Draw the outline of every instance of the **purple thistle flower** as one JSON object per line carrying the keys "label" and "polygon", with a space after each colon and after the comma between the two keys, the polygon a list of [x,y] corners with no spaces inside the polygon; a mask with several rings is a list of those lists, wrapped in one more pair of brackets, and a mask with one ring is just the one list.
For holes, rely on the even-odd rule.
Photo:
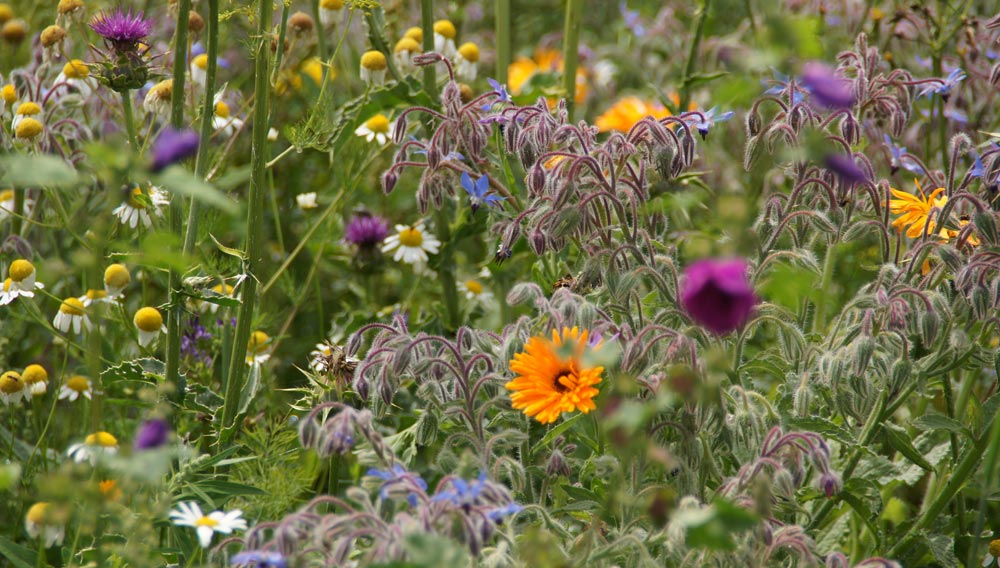
{"label": "purple thistle flower", "polygon": [[747,278],[747,265],[744,259],[706,259],[694,263],[686,268],[680,292],[681,306],[696,322],[717,335],[721,335],[742,328],[751,314],[758,300]]}
{"label": "purple thistle flower", "polygon": [[803,69],[802,82],[809,90],[814,100],[821,106],[832,109],[847,109],[854,105],[855,99],[849,81],[836,76],[834,70],[827,65],[817,62],[809,62]]}
{"label": "purple thistle flower", "polygon": [[845,154],[830,154],[824,160],[824,164],[826,168],[832,172],[843,182],[852,186],[857,183],[863,183],[868,181],[868,177],[864,171],[856,163],[852,156]]}
{"label": "purple thistle flower", "polygon": [[352,218],[345,229],[345,240],[362,248],[369,248],[374,247],[382,242],[389,234],[389,227],[387,222],[382,218],[378,216],[366,215],[359,215]]}
{"label": "purple thistle flower", "polygon": [[168,166],[179,162],[196,154],[200,140],[198,134],[192,130],[178,130],[167,126],[157,138],[153,145],[152,152],[153,156],[152,171],[159,172]]}
{"label": "purple thistle flower", "polygon": [[473,182],[467,172],[463,172],[461,178],[461,184],[470,197],[471,208],[474,214],[483,204],[489,205],[493,205],[503,200],[505,198],[494,195],[487,195],[489,188],[489,180],[487,176],[483,175]]}
{"label": "purple thistle flower", "polygon": [[287,561],[279,552],[271,551],[245,551],[237,554],[230,560],[233,565],[243,565],[255,568],[287,568]]}
{"label": "purple thistle flower", "polygon": [[165,420],[158,418],[154,418],[143,422],[136,435],[134,442],[134,448],[137,450],[145,450],[158,448],[166,444],[170,435],[170,429],[169,425]]}
{"label": "purple thistle flower", "polygon": [[92,19],[89,25],[95,32],[101,36],[118,52],[134,51],[137,45],[151,33],[153,21],[145,19],[143,11],[133,12],[131,8],[125,10],[120,6],[111,11],[105,11],[100,13]]}

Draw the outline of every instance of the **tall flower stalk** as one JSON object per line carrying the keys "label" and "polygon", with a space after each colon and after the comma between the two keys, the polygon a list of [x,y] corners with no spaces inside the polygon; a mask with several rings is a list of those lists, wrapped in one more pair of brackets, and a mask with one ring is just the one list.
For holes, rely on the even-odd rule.
{"label": "tall flower stalk", "polygon": [[498,81],[502,83],[506,83],[507,71],[511,61],[511,29],[510,0],[496,0],[495,4],[496,8],[495,20],[496,52],[496,69],[495,73]]}
{"label": "tall flower stalk", "polygon": [[579,54],[579,35],[581,23],[583,4],[582,0],[568,0],[566,4],[563,55],[564,66],[563,73],[563,86],[568,114],[568,122],[572,123],[575,104],[577,71]]}
{"label": "tall flower stalk", "polygon": [[[205,141],[210,139],[214,114],[214,95],[217,70],[219,4],[217,0],[208,0],[208,18],[206,22],[206,51],[208,59],[206,68],[205,89],[200,128],[200,140]],[[184,255],[192,254],[197,235],[199,202],[195,199],[191,199],[183,246]],[[197,177],[203,178],[208,168],[207,156],[209,143],[201,143],[198,148],[195,165],[195,173]]]}

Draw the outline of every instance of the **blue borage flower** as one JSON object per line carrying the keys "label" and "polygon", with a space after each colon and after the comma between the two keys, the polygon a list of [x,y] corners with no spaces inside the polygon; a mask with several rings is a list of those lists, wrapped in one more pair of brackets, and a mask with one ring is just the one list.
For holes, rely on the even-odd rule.
{"label": "blue borage flower", "polygon": [[470,482],[458,477],[452,477],[446,482],[452,488],[447,491],[440,491],[431,498],[432,502],[449,501],[458,506],[469,508],[473,506],[485,487],[487,476],[485,471],[482,471],[474,482]]}
{"label": "blue borage flower", "polygon": [[470,197],[470,204],[473,212],[477,211],[479,207],[484,204],[489,205],[495,205],[505,198],[494,195],[487,195],[489,188],[489,178],[485,175],[481,176],[474,183],[467,172],[463,172],[461,178],[461,184]]}
{"label": "blue borage flower", "polygon": [[710,129],[715,123],[729,121],[734,115],[734,111],[728,111],[717,116],[718,108],[714,107],[705,112],[693,112],[684,116],[683,119],[698,130],[704,140]]}
{"label": "blue borage flower", "polygon": [[[379,490],[380,498],[384,500],[389,498],[392,492],[395,487],[402,487],[405,489],[407,485],[418,487],[421,491],[426,491],[427,485],[425,481],[421,478],[419,474],[409,472],[402,466],[398,464],[394,464],[390,470],[380,470],[376,468],[369,469],[366,475],[376,477],[383,480]],[[407,500],[411,506],[417,506],[417,494],[411,489],[406,489],[407,494]]]}
{"label": "blue borage flower", "polygon": [[643,37],[646,33],[646,29],[642,23],[640,14],[638,10],[628,10],[626,2],[622,1],[619,5],[619,10],[625,24],[633,34],[638,37]]}
{"label": "blue borage flower", "polygon": [[507,517],[515,514],[525,509],[522,505],[512,502],[505,506],[497,508],[487,512],[487,517],[499,525]]}
{"label": "blue borage flower", "polygon": [[883,134],[884,141],[890,151],[892,156],[890,165],[892,175],[901,167],[913,173],[921,174],[924,170],[914,160],[907,155],[907,148],[895,145],[891,140],[888,134]]}
{"label": "blue borage flower", "polygon": [[934,94],[938,94],[947,97],[955,86],[966,78],[967,76],[963,69],[959,68],[955,68],[949,73],[948,77],[941,79],[934,79],[928,80],[922,90],[917,94],[917,98]]}
{"label": "blue borage flower", "polygon": [[245,551],[237,554],[230,560],[233,565],[244,566],[248,566],[254,568],[287,568],[287,562],[283,555],[278,552],[272,551]]}
{"label": "blue borage flower", "polygon": [[793,85],[793,80],[788,76],[772,67],[773,79],[769,80],[763,80],[762,83],[766,86],[774,84],[764,91],[763,95],[784,95],[790,88],[794,87],[794,93],[791,99],[793,105],[802,102],[805,96],[806,90],[798,85]]}

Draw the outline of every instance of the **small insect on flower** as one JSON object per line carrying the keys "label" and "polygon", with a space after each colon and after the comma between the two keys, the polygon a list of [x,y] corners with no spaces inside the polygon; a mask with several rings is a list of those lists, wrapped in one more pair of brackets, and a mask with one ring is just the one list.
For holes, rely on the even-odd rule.
{"label": "small insect on flower", "polygon": [[20,373],[13,371],[8,371],[0,375],[0,398],[6,406],[17,404],[30,398],[31,393]]}
{"label": "small insect on flower", "polygon": [[456,70],[459,77],[471,82],[475,80],[477,76],[477,69],[480,56],[479,47],[474,43],[470,42],[466,42],[457,49],[455,60],[457,68]]}
{"label": "small insect on flower", "polygon": [[40,538],[46,548],[62,544],[65,537],[65,524],[58,519],[57,510],[48,502],[37,502],[30,507],[25,516],[25,529],[30,538]]}
{"label": "small insect on flower", "polygon": [[76,375],[67,380],[60,389],[58,399],[72,402],[81,397],[92,399],[93,395],[93,391],[91,383],[89,379],[80,375]]}
{"label": "small insect on flower", "polygon": [[461,178],[461,184],[470,198],[470,206],[474,214],[483,204],[490,206],[499,204],[505,198],[495,195],[487,195],[489,188],[489,177],[485,175],[479,177],[474,183],[467,172],[463,172]]}
{"label": "small insect on flower", "polygon": [[[905,230],[906,236],[910,238],[920,238],[925,232],[929,235],[933,235],[938,224],[932,217],[935,212],[939,216],[948,199],[943,187],[936,189],[926,196],[922,190],[919,181],[914,179],[918,194],[911,194],[903,191],[890,188],[891,193],[897,199],[890,199],[889,204],[890,210],[893,214],[900,215],[891,224],[901,232]],[[941,234],[942,237],[947,238],[947,234]]]}
{"label": "small insect on flower", "polygon": [[247,522],[243,519],[241,510],[235,509],[227,513],[220,511],[215,511],[205,515],[198,504],[194,502],[184,502],[178,504],[177,509],[171,511],[169,516],[175,526],[186,526],[195,528],[200,544],[203,548],[208,548],[211,544],[214,533],[231,534],[237,530],[246,530]]}
{"label": "small insect on flower", "polygon": [[360,78],[367,84],[371,86],[383,86],[387,70],[387,61],[385,55],[381,52],[377,50],[369,50],[363,54],[360,60]]}
{"label": "small insect on flower", "polygon": [[26,367],[21,376],[22,380],[32,396],[42,396],[47,392],[48,380],[48,375],[47,371],[42,365],[36,364],[31,364]]}
{"label": "small insect on flower", "polygon": [[437,52],[449,59],[453,59],[457,52],[455,40],[457,33],[455,26],[451,21],[443,19],[433,23],[434,37],[434,47]]}
{"label": "small insect on flower", "polygon": [[86,309],[83,303],[79,298],[74,297],[70,297],[63,300],[57,313],[52,322],[54,327],[62,333],[69,333],[71,328],[74,334],[79,335],[83,330],[90,331],[92,328],[92,323],[86,313]]}
{"label": "small insect on flower", "polygon": [[125,289],[131,283],[131,276],[126,266],[122,264],[112,264],[107,267],[104,274],[104,288],[108,298],[115,299],[122,295]]}
{"label": "small insect on flower", "polygon": [[680,292],[680,303],[684,310],[698,323],[716,335],[724,335],[732,331],[742,328],[752,313],[758,301],[753,289],[747,277],[747,265],[744,259],[704,259],[689,265],[685,270]]}
{"label": "small insect on flower", "polygon": [[518,375],[504,386],[511,392],[512,407],[521,410],[528,416],[544,424],[555,422],[563,413],[578,410],[586,414],[597,407],[593,400],[599,392],[596,386],[602,379],[603,366],[587,367],[582,359],[589,349],[599,349],[600,343],[590,346],[588,329],[581,332],[576,326],[552,331],[551,340],[543,335],[531,337],[521,353],[516,353],[510,363],[510,370]]}
{"label": "small insect on flower", "polygon": [[272,340],[264,331],[257,330],[252,333],[248,342],[246,361],[247,365],[255,366],[260,365],[268,360],[271,356]]}
{"label": "small insect on flower", "polygon": [[123,203],[113,210],[112,214],[119,218],[121,223],[135,229],[141,220],[144,227],[149,228],[152,224],[152,219],[150,215],[151,210],[156,217],[162,217],[161,207],[169,203],[169,199],[166,193],[157,187],[149,185],[145,192],[141,186],[136,186],[131,189],[128,198]]}
{"label": "small insect on flower", "polygon": [[158,336],[161,331],[166,332],[163,322],[163,317],[157,309],[152,307],[143,307],[135,313],[133,321],[138,331],[138,336],[139,344],[143,347],[148,347]]}
{"label": "small insect on flower", "polygon": [[424,223],[420,222],[412,226],[400,225],[395,226],[397,233],[386,238],[382,251],[386,253],[394,252],[393,259],[399,261],[419,267],[428,261],[428,253],[437,254],[442,243],[432,235],[426,233]]}
{"label": "small insect on flower", "polygon": [[343,0],[321,0],[320,4],[319,17],[321,25],[325,28],[332,26],[340,15],[344,5]]}
{"label": "small insect on flower", "polygon": [[380,145],[385,145],[393,136],[393,125],[388,117],[380,113],[368,119],[359,127],[355,131],[356,135],[364,138],[369,142],[376,141]]}
{"label": "small insect on flower", "polygon": [[24,259],[19,259],[12,262],[8,270],[8,278],[4,281],[3,289],[0,293],[0,305],[5,305],[22,296],[27,297],[34,297],[34,290],[44,288],[43,284],[37,281],[35,268],[31,262]]}
{"label": "small insect on flower", "polygon": [[77,463],[89,462],[94,466],[103,457],[117,454],[118,450],[118,440],[111,434],[105,431],[98,431],[87,436],[82,443],[78,443],[71,446],[67,449],[67,455]]}
{"label": "small insect on flower", "polygon": [[394,57],[398,66],[405,72],[412,72],[415,68],[414,57],[422,52],[420,45],[417,40],[410,37],[405,36],[396,43],[394,50]]}

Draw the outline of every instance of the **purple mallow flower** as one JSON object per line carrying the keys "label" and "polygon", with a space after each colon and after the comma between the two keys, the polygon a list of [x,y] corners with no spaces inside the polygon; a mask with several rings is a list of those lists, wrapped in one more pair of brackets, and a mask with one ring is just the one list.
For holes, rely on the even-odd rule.
{"label": "purple mallow flower", "polygon": [[155,418],[143,422],[136,435],[134,442],[134,446],[136,450],[145,450],[158,448],[166,444],[169,439],[170,433],[170,427],[166,420]]}
{"label": "purple mallow flower", "polygon": [[853,157],[847,154],[830,154],[824,160],[825,167],[836,175],[838,179],[847,184],[852,186],[857,183],[863,183],[868,181],[868,177],[864,170],[858,166]]}
{"label": "purple mallow flower", "polygon": [[345,231],[345,240],[362,248],[369,248],[374,247],[382,242],[389,235],[389,227],[387,222],[381,217],[364,214],[353,217],[348,224]]}
{"label": "purple mallow flower", "polygon": [[484,204],[489,205],[493,205],[498,203],[505,198],[494,195],[487,195],[489,188],[489,180],[487,176],[483,175],[473,182],[467,172],[463,172],[461,178],[461,184],[470,197],[470,202],[473,213]]}
{"label": "purple mallow flower", "polygon": [[847,109],[854,105],[855,99],[851,89],[850,82],[837,76],[832,68],[822,63],[816,62],[811,62],[806,64],[803,70],[802,82],[812,95],[812,99],[821,106],[832,109]]}
{"label": "purple mallow flower", "polygon": [[171,127],[167,127],[159,135],[153,145],[152,152],[153,156],[152,171],[158,172],[171,165],[193,156],[197,153],[199,142],[199,135],[192,130],[177,130]]}
{"label": "purple mallow flower", "polygon": [[143,11],[135,12],[130,8],[126,11],[120,6],[111,11],[105,11],[100,13],[92,19],[89,25],[95,32],[101,36],[118,52],[129,51],[134,51],[138,44],[148,36],[152,29],[153,21],[145,19]]}
{"label": "purple mallow flower", "polygon": [[681,305],[694,321],[716,334],[721,335],[742,328],[759,302],[747,278],[747,265],[744,259],[706,259],[694,263],[686,268],[680,292]]}
{"label": "purple mallow flower", "polygon": [[272,551],[245,551],[237,554],[230,560],[232,564],[238,566],[245,566],[253,568],[287,568],[287,562],[283,555],[278,552]]}

